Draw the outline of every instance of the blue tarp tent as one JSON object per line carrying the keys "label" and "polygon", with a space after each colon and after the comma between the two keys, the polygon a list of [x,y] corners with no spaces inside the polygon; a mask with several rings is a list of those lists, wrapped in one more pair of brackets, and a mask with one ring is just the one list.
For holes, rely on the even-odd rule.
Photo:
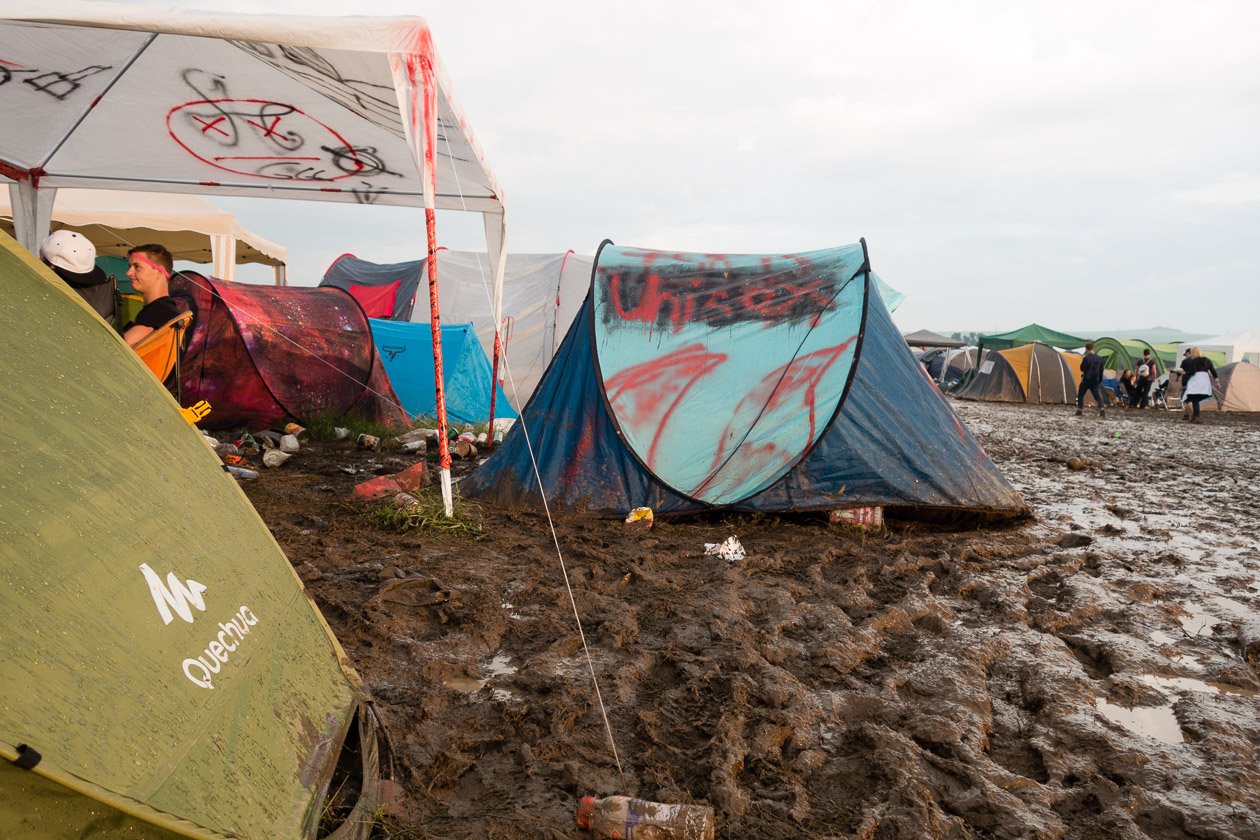
{"label": "blue tarp tent", "polygon": [[462,483],[464,495],[505,506],[542,505],[524,435],[529,432],[549,504],[617,516],[644,504],[661,515],[717,508],[756,511],[818,509],[872,505],[1016,515],[1026,507],[918,365],[891,320],[870,271],[864,244],[793,255],[725,255],[666,253],[603,244],[597,257],[590,293],[523,414],[497,452]]}
{"label": "blue tarp tent", "polygon": [[[374,342],[390,380],[405,410],[410,417],[435,416],[435,390],[431,332],[429,323],[369,319]],[[452,423],[487,423],[489,416],[491,366],[470,324],[444,324],[442,328],[442,352],[448,421]],[[497,386],[495,417],[514,418],[518,415],[506,399],[501,386]]]}

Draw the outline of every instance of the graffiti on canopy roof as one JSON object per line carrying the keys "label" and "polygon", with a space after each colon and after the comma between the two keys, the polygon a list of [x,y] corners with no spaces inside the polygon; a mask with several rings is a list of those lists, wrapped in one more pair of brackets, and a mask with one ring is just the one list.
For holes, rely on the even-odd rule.
{"label": "graffiti on canopy roof", "polygon": [[[331,182],[353,177],[363,179],[381,175],[403,177],[390,169],[374,147],[353,145],[337,131],[291,104],[270,100],[231,97],[225,77],[193,68],[182,71],[181,79],[202,98],[171,107],[166,120],[170,138],[191,155],[212,167],[239,175],[275,180]],[[360,187],[350,190],[371,200],[389,187],[361,180]]]}
{"label": "graffiti on canopy roof", "polygon": [[750,266],[736,266],[717,256],[710,262],[667,261],[655,266],[649,252],[642,268],[628,271],[620,267],[599,268],[599,282],[605,286],[608,305],[601,310],[605,324],[620,320],[646,323],[677,332],[693,322],[718,327],[747,322],[783,323],[808,319],[816,323],[821,314],[837,307],[836,296],[846,283],[831,272],[820,271],[809,259],[794,255],[786,266],[767,257]]}
{"label": "graffiti on canopy roof", "polygon": [[349,70],[338,67],[335,58],[308,47],[239,41],[231,41],[233,45],[250,53],[282,73],[296,79],[353,112],[402,139],[404,134],[398,120],[398,101],[393,86],[357,78]]}
{"label": "graffiti on canopy roof", "polygon": [[[275,69],[299,81],[400,139],[406,139],[400,120],[397,94],[393,85],[357,78],[354,72],[337,64],[345,59],[340,55],[324,53],[313,48],[239,41],[231,41],[235,46],[250,53]],[[459,156],[451,154],[450,136],[460,137],[462,121],[455,115],[438,114],[436,118],[437,132],[436,156],[471,162],[471,155]]]}
{"label": "graffiti on canopy roof", "polygon": [[45,94],[59,101],[64,101],[82,87],[83,80],[114,68],[110,66],[92,65],[74,71],[46,70],[23,67],[13,62],[0,59],[0,87],[10,83],[15,77],[22,76],[21,83],[38,92]]}

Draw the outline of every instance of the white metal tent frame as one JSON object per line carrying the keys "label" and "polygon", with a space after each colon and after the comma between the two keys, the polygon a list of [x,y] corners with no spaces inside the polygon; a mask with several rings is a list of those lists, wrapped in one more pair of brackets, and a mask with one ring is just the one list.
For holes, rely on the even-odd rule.
{"label": "white metal tent frame", "polygon": [[[49,227],[57,189],[71,187],[298,199],[424,207],[428,254],[436,254],[435,210],[482,212],[489,255],[493,255],[493,323],[501,325],[501,288],[506,252],[506,222],[502,193],[457,102],[425,21],[419,18],[313,17],[232,14],[69,0],[0,0],[0,110],[6,130],[0,133],[0,178],[8,180],[18,241],[33,251]],[[437,260],[430,259],[429,273],[443,494],[451,511],[451,487],[442,378]]]}

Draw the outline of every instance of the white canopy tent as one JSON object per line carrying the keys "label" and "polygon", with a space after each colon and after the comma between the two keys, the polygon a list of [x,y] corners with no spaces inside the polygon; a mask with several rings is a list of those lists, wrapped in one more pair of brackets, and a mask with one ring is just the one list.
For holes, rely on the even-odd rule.
{"label": "white canopy tent", "polygon": [[1236,333],[1222,335],[1188,343],[1198,347],[1203,351],[1225,352],[1227,363],[1246,361],[1260,366],[1260,334],[1250,331],[1244,331]]}
{"label": "white canopy tent", "polygon": [[[288,250],[244,228],[233,215],[196,196],[167,193],[127,193],[111,190],[59,189],[52,211],[53,227],[75,229],[93,242],[99,255],[125,256],[130,247],[157,241],[169,249],[175,259],[211,264],[213,277],[233,281],[236,264],[253,263],[274,266],[277,285],[284,285]],[[11,232],[13,213],[7,192],[0,192],[0,225]]]}
{"label": "white canopy tent", "polygon": [[[425,207],[427,253],[436,252],[436,209],[482,212],[489,254],[494,255],[492,308],[494,323],[499,325],[506,233],[502,193],[453,94],[426,23],[421,18],[313,17],[250,15],[66,0],[0,0],[0,40],[5,46],[0,72],[0,177],[8,181],[18,240],[32,251],[48,229],[58,188],[76,187],[316,200]],[[443,490],[450,510],[449,454],[446,446],[439,321],[433,320]],[[430,260],[431,301],[436,310],[438,260]]]}

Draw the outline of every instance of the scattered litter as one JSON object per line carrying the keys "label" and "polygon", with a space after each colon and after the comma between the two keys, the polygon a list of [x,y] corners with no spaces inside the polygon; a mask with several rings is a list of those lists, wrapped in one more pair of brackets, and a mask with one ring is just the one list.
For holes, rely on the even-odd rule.
{"label": "scattered litter", "polygon": [[294,422],[289,422],[283,428],[284,435],[291,435],[297,438],[307,431],[306,428]]}
{"label": "scattered litter", "polygon": [[287,434],[280,438],[279,445],[280,452],[291,454],[298,452],[300,447],[297,435]]}
{"label": "scattered litter", "polygon": [[375,450],[379,449],[380,442],[380,438],[376,436],[368,434],[361,434],[356,438],[356,443],[359,447],[364,449]]}
{"label": "scattered litter", "polygon": [[649,507],[635,507],[624,520],[627,525],[635,525],[640,529],[645,530],[650,529],[653,525],[653,510]]}
{"label": "scattered litter", "polygon": [[460,459],[468,459],[477,457],[478,451],[475,444],[461,437],[455,441],[451,448],[451,454]]}
{"label": "scattered litter", "polygon": [[293,455],[279,449],[269,449],[263,455],[262,460],[264,465],[270,468],[278,467],[285,463]]}
{"label": "scattered litter", "polygon": [[408,453],[426,454],[427,450],[427,442],[422,439],[405,442],[401,444],[402,451]]}
{"label": "scattered litter", "polygon": [[351,499],[369,500],[409,493],[429,485],[431,481],[426,462],[421,461],[395,474],[375,477],[357,485],[351,493]]}
{"label": "scattered litter", "polygon": [[730,562],[736,562],[745,558],[746,553],[737,536],[733,535],[720,544],[705,543],[705,555],[716,555]]}
{"label": "scattered litter", "polygon": [[258,477],[258,473],[253,470],[231,465],[225,465],[226,470],[235,477],[243,479],[254,479]]}
{"label": "scattered litter", "polygon": [[334,436],[336,440],[343,440],[349,437],[350,433],[349,429],[342,427],[334,427]]}
{"label": "scattered litter", "polygon": [[398,508],[405,508],[419,504],[418,500],[411,494],[403,492],[395,495],[393,499],[394,506]]}
{"label": "scattered litter", "polygon": [[829,518],[830,523],[840,523],[860,528],[881,529],[884,523],[882,506],[865,506],[853,508],[838,508],[831,511]]}

